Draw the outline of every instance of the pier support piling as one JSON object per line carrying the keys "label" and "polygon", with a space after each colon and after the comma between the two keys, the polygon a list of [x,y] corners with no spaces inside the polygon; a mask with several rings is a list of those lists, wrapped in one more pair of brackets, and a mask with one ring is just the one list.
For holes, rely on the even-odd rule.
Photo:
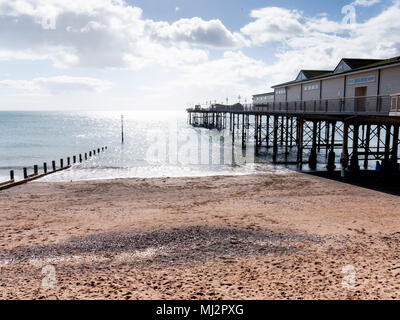
{"label": "pier support piling", "polygon": [[359,143],[359,126],[358,124],[354,124],[353,129],[353,151],[350,163],[350,168],[352,172],[357,172],[360,170],[359,161],[359,155],[358,150],[359,146],[358,141]]}
{"label": "pier support piling", "polygon": [[336,156],[335,151],[335,140],[336,128],[336,124],[334,121],[332,124],[332,132],[331,139],[330,150],[328,156],[328,163],[327,167],[328,171],[333,171],[336,169],[335,160]]}
{"label": "pier support piling", "polygon": [[273,131],[273,162],[275,162],[277,161],[278,145],[278,116],[274,116]]}
{"label": "pier support piling", "polygon": [[303,146],[304,140],[304,120],[303,118],[299,118],[298,121],[298,145],[297,162],[301,169],[303,162],[303,154],[304,144]]}
{"label": "pier support piling", "polygon": [[309,165],[310,169],[315,170],[317,167],[317,133],[318,133],[317,121],[313,121],[312,143],[312,146],[309,158]]}
{"label": "pier support piling", "polygon": [[344,122],[343,127],[343,142],[342,147],[341,162],[342,170],[345,170],[348,166],[349,159],[348,146],[348,142],[349,124],[346,122]]}

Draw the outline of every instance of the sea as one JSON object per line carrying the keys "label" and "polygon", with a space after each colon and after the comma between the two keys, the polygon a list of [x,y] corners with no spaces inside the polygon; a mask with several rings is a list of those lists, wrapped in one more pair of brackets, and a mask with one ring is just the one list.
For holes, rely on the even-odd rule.
{"label": "sea", "polygon": [[[240,140],[233,143],[229,130],[222,131],[193,128],[187,122],[187,115],[185,111],[165,111],[64,112],[24,112],[4,111],[0,112],[0,183],[9,179],[10,170],[14,170],[16,179],[22,179],[24,166],[28,168],[28,174],[33,174],[33,165],[37,165],[41,173],[46,162],[51,172],[51,162],[55,161],[58,169],[60,165],[60,158],[67,164],[67,156],[72,160],[74,155],[78,161],[69,169],[49,175],[39,180],[59,182],[87,180],[129,178],[174,177],[189,177],[223,175],[242,175],[262,172],[284,174],[294,169],[289,166],[273,165],[268,157],[256,157],[250,143],[246,151],[242,151]],[[85,152],[89,157],[89,152],[107,146],[107,150],[80,163],[79,154],[85,159]]]}

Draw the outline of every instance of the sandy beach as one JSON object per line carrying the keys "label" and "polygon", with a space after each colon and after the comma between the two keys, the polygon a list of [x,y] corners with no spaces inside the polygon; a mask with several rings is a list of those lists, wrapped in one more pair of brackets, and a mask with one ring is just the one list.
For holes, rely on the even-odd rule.
{"label": "sandy beach", "polygon": [[[0,266],[1,270],[0,299],[400,299],[400,200],[398,196],[306,174],[292,173],[223,177],[135,179],[62,183],[35,182],[0,192]],[[349,274],[355,282],[348,280]]]}

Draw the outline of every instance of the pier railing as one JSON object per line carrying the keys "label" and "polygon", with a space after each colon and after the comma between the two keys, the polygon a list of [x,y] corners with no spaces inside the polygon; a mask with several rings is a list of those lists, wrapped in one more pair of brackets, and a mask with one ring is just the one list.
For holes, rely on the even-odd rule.
{"label": "pier railing", "polygon": [[377,96],[359,97],[317,100],[281,102],[274,102],[263,104],[256,104],[249,106],[238,105],[232,106],[221,106],[202,109],[188,109],[187,112],[214,112],[271,112],[282,113],[321,114],[325,113],[336,114],[355,114],[388,115],[393,112],[400,112],[400,95],[394,95],[392,96],[387,95],[383,96]]}

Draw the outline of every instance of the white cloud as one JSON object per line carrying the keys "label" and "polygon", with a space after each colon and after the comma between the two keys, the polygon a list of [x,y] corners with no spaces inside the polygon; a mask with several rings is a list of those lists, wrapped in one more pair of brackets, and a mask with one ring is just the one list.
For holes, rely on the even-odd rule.
{"label": "white cloud", "polygon": [[269,7],[251,11],[250,17],[257,19],[255,21],[250,23],[242,28],[241,32],[251,38],[254,44],[259,44],[267,42],[284,40],[289,37],[299,35],[305,32],[304,26],[300,23],[301,12],[277,7]]}
{"label": "white cloud", "polygon": [[[128,5],[124,0],[95,0],[75,1],[53,0],[18,0],[14,1],[0,0],[0,59],[5,60],[20,59],[43,60],[51,60],[56,67],[78,66],[104,68],[129,68],[136,69],[155,64],[174,66],[181,64],[194,63],[207,59],[209,53],[203,48],[192,49],[192,45],[227,48],[242,46],[245,40],[239,33],[232,33],[218,20],[205,21],[199,18],[183,19],[171,24],[142,19],[142,9]],[[182,50],[182,44],[187,46]]]}
{"label": "white cloud", "polygon": [[276,72],[286,76],[283,81],[291,80],[301,68],[319,69],[332,68],[337,64],[342,57],[371,58],[387,58],[399,54],[400,44],[400,38],[396,35],[400,34],[400,3],[396,1],[393,5],[374,17],[362,23],[350,24],[329,20],[325,14],[309,17],[300,12],[277,8],[266,8],[253,11],[252,15],[256,20],[242,28],[242,32],[250,36],[254,44],[259,45],[280,40],[280,47],[275,55],[277,60],[274,64]]}
{"label": "white cloud", "polygon": [[171,24],[164,22],[154,22],[149,26],[150,30],[150,36],[153,40],[174,43],[187,43],[218,48],[235,48],[245,46],[247,42],[241,34],[230,32],[223,24],[220,20],[214,20],[206,21],[197,17],[189,19],[181,19]]}
{"label": "white cloud", "polygon": [[369,7],[381,2],[381,0],[357,0],[353,2],[352,5],[356,5],[365,7]]}
{"label": "white cloud", "polygon": [[35,92],[47,92],[53,94],[62,94],[80,92],[102,92],[111,88],[112,87],[112,83],[108,81],[93,78],[81,77],[57,76],[59,77],[51,77],[47,78],[43,77],[30,80],[0,80],[0,88],[9,88],[22,91]]}

